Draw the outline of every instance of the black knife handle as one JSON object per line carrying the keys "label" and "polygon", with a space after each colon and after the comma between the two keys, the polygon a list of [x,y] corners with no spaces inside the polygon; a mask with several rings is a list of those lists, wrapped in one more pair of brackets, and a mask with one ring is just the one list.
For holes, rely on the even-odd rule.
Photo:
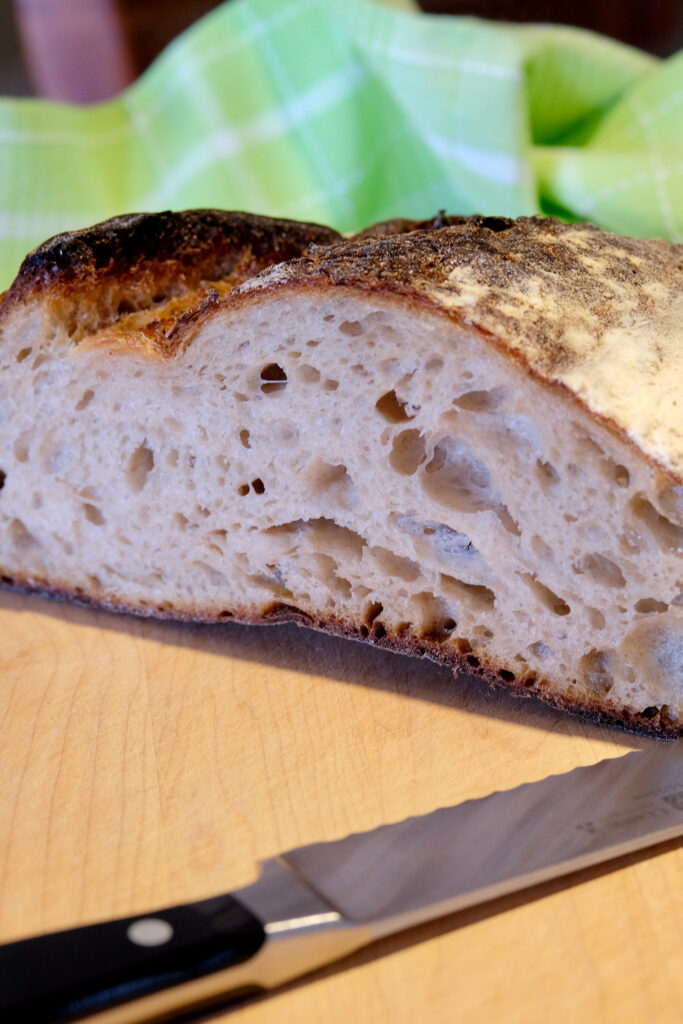
{"label": "black knife handle", "polygon": [[[260,949],[266,937],[262,923],[233,896],[227,895],[152,913],[67,930],[0,946],[0,1021],[4,1024],[55,1024],[75,1020],[247,961]],[[244,995],[244,987],[233,996]]]}

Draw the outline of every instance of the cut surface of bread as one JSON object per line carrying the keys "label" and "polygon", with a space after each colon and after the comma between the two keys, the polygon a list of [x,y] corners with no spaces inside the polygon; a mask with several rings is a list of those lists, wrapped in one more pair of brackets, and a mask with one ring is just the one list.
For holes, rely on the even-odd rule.
{"label": "cut surface of bread", "polygon": [[0,307],[0,573],[5,583],[147,615],[208,621],[295,621],[444,662],[554,704],[653,735],[677,736],[683,724],[683,337],[680,326],[683,248],[609,235],[591,226],[532,219],[444,218],[431,223],[396,222],[345,241],[329,229],[237,214],[197,212],[127,217],[51,241],[30,255]]}

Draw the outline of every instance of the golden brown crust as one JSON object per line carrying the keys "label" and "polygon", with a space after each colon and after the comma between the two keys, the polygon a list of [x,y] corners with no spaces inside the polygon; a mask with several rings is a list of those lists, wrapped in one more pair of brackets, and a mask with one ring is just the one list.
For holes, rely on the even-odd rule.
{"label": "golden brown crust", "polygon": [[88,229],[62,234],[48,240],[26,257],[12,286],[0,301],[0,321],[14,310],[29,303],[41,303],[64,328],[71,342],[113,340],[123,347],[141,350],[152,357],[173,354],[178,344],[169,340],[177,325],[206,302],[228,294],[232,288],[272,264],[300,256],[312,245],[327,245],[341,238],[336,231],[326,227],[235,212],[197,210],[175,213],[132,214],[107,220]]}
{"label": "golden brown crust", "polygon": [[683,735],[681,724],[669,717],[666,706],[646,708],[637,713],[623,707],[606,708],[604,701],[592,701],[584,695],[574,700],[553,690],[551,683],[532,672],[517,675],[474,654],[466,639],[448,645],[428,637],[406,636],[395,630],[386,629],[379,618],[369,623],[313,615],[295,606],[277,601],[270,601],[261,608],[215,609],[189,607],[184,609],[151,604],[135,605],[112,596],[95,597],[67,584],[56,585],[32,579],[20,579],[3,576],[0,580],[0,589],[10,590],[64,600],[99,610],[165,620],[202,624],[223,623],[231,621],[247,625],[270,625],[292,622],[333,635],[364,642],[398,654],[428,658],[453,670],[455,675],[462,674],[476,675],[491,686],[502,688],[520,698],[534,698],[568,713],[581,715],[598,726],[619,727],[630,733],[665,740],[674,740]]}

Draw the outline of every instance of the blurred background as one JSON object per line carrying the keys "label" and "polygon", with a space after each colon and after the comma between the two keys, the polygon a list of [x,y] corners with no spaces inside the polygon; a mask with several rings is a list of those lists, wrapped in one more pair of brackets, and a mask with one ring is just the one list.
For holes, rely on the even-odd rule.
{"label": "blurred background", "polygon": [[[0,0],[0,95],[37,96],[85,104],[111,97],[135,79],[170,41],[201,16],[220,4],[218,0]],[[575,25],[596,31],[665,57],[683,47],[683,0],[547,0],[422,0],[420,5],[426,12],[460,14],[513,21],[537,21]]]}

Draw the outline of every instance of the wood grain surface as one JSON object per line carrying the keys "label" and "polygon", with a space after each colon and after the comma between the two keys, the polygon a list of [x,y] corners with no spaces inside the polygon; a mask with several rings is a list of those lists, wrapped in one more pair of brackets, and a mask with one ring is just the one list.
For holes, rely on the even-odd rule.
{"label": "wood grain surface", "polygon": [[[0,603],[0,941],[196,899],[244,884],[256,875],[256,861],[291,846],[367,828],[645,746],[650,742],[592,726],[530,701],[520,701],[432,665],[322,636],[296,627],[179,626],[99,613],[36,598],[2,594]],[[509,898],[383,942],[328,970],[212,1019],[242,1024],[277,1022],[525,1022],[671,1022],[683,1019],[683,844],[670,845]]]}

